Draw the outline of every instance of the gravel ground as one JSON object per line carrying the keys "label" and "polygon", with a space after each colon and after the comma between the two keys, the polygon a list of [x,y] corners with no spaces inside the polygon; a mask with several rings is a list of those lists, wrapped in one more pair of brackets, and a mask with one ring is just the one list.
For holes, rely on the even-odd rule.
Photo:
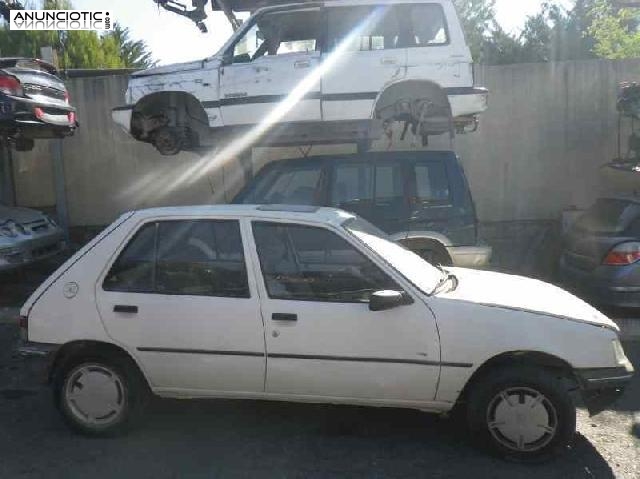
{"label": "gravel ground", "polygon": [[[528,466],[506,463],[484,455],[471,447],[463,429],[452,421],[413,411],[241,401],[192,401],[154,400],[144,425],[125,437],[114,439],[88,439],[74,435],[67,430],[53,407],[49,390],[39,382],[38,363],[16,357],[13,352],[17,339],[17,330],[13,324],[0,324],[0,478],[121,478],[302,477],[306,478],[347,477],[351,478],[414,477],[450,478],[464,477],[519,478],[640,478],[640,382],[638,378],[614,410],[591,419],[580,410],[577,436],[574,447],[558,460],[545,465]],[[626,347],[636,366],[640,366],[640,343],[632,343]]]}

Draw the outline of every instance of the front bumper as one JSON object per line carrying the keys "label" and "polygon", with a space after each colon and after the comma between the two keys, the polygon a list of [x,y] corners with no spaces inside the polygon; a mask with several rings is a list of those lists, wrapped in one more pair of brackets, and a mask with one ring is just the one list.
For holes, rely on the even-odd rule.
{"label": "front bumper", "polygon": [[476,245],[478,246],[462,247],[447,247],[450,256],[451,256],[454,267],[473,268],[485,267],[489,265],[493,251],[490,246],[482,245]]}
{"label": "front bumper", "polygon": [[63,231],[58,228],[54,232],[43,235],[31,237],[7,246],[0,246],[0,271],[9,271],[21,268],[28,265],[51,258],[65,251],[67,247]]}
{"label": "front bumper", "polygon": [[582,393],[582,397],[589,412],[592,416],[599,414],[618,400],[634,376],[634,369],[630,362],[625,365],[617,368],[593,369],[584,369],[576,370],[575,373]]}

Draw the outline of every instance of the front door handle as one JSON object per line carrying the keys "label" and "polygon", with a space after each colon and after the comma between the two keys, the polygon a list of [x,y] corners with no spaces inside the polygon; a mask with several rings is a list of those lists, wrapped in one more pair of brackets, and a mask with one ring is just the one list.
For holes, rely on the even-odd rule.
{"label": "front door handle", "polygon": [[294,322],[298,320],[297,314],[272,313],[272,320],[275,321],[285,321]]}
{"label": "front door handle", "polygon": [[393,58],[382,58],[381,60],[381,64],[384,65],[395,65],[398,63],[397,59]]}
{"label": "front door handle", "polygon": [[137,306],[129,305],[115,305],[113,309],[114,313],[135,314],[139,313],[138,312],[138,308]]}

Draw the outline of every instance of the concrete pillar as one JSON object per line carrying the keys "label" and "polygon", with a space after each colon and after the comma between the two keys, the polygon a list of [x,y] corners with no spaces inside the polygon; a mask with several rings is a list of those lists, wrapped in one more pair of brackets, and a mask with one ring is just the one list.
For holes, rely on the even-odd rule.
{"label": "concrete pillar", "polygon": [[10,206],[15,206],[16,201],[14,176],[13,167],[13,160],[10,147],[6,143],[0,142],[0,203]]}

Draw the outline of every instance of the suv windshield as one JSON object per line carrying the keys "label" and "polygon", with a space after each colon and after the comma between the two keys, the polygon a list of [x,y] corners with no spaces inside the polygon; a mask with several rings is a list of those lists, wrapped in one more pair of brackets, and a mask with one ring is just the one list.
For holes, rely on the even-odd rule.
{"label": "suv windshield", "polygon": [[361,218],[351,218],[344,223],[343,227],[372,250],[382,257],[395,269],[415,286],[426,294],[431,294],[446,275],[442,270],[436,268],[419,256],[400,245],[389,240],[385,233]]}

